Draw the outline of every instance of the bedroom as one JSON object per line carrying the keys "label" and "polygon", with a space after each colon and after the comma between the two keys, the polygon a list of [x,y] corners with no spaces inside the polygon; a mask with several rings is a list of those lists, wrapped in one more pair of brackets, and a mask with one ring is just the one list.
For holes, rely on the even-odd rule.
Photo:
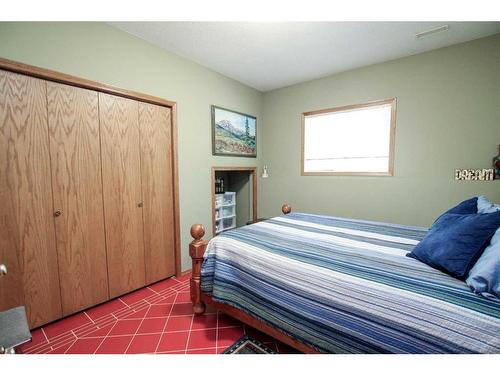
{"label": "bedroom", "polygon": [[[182,19],[147,23],[142,16],[100,17],[108,22],[68,22],[72,17],[61,13],[61,22],[0,21],[0,189],[3,199],[0,262],[0,325],[3,351],[25,354],[173,354],[310,353],[489,353],[497,362],[500,349],[500,230],[500,160],[500,26],[492,12],[471,22],[463,15],[409,20],[405,13],[393,22],[323,20],[285,17],[286,22],[193,22]],[[247,21],[264,21],[257,16]]]}

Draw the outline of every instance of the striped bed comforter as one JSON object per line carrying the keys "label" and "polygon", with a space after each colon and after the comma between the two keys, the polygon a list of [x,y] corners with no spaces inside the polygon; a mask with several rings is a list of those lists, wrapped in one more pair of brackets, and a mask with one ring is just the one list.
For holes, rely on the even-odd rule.
{"label": "striped bed comforter", "polygon": [[405,255],[426,235],[426,229],[422,228],[297,213],[293,213],[224,233],[210,240],[202,267],[202,292],[212,295],[214,300],[234,306],[299,340],[324,352],[339,353],[500,353],[500,302],[489,300],[471,293],[466,284]]}

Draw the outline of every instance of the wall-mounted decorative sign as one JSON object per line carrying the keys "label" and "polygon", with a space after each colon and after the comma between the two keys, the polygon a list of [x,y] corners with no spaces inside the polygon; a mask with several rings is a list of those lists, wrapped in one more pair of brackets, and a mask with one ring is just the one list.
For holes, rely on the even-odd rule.
{"label": "wall-mounted decorative sign", "polygon": [[489,181],[494,179],[494,173],[495,175],[494,169],[455,169],[455,180],[460,180],[483,181]]}

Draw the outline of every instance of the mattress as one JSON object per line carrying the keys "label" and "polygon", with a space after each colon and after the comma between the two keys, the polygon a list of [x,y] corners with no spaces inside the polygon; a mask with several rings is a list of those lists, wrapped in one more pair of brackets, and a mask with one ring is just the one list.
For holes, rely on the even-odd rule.
{"label": "mattress", "polygon": [[500,303],[474,294],[465,283],[405,255],[426,235],[424,228],[300,213],[292,213],[223,233],[209,242],[202,266],[201,292],[211,295],[214,300],[233,306],[310,346],[327,353],[500,353]]}

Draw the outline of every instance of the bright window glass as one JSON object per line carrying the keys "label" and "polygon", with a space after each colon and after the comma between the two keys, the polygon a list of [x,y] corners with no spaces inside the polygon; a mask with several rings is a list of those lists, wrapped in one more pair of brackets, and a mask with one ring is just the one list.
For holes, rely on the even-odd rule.
{"label": "bright window glass", "polygon": [[381,104],[350,106],[348,110],[334,109],[327,112],[304,114],[304,126],[303,173],[325,173],[340,174],[344,173],[369,174],[391,174],[392,170],[391,150],[392,118],[394,101],[385,101]]}

